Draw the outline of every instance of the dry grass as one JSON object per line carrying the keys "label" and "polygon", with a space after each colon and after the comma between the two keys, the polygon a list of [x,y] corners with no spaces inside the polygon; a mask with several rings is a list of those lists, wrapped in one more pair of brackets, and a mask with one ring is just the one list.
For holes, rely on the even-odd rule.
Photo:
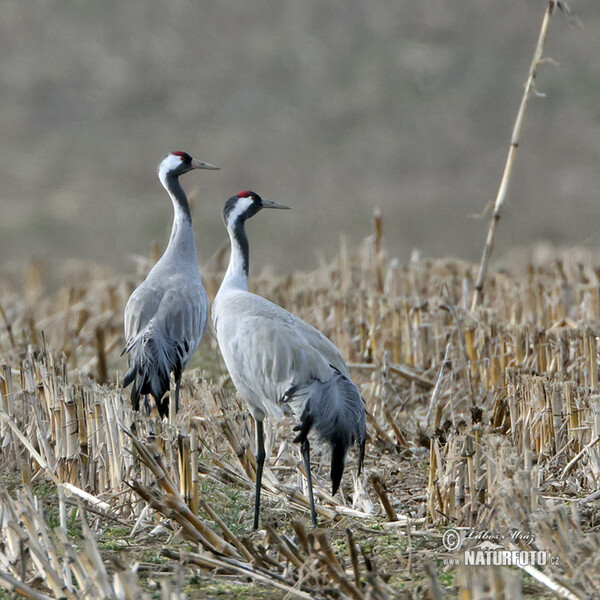
{"label": "dry grass", "polygon": [[[223,371],[213,337],[208,336],[182,386],[183,407],[173,425],[132,413],[127,395],[116,383],[123,371],[122,308],[137,279],[126,281],[93,267],[71,270],[55,293],[47,293],[40,264],[15,274],[5,273],[2,280],[0,342],[0,459],[4,482],[1,494],[0,581],[6,588],[31,598],[217,597],[223,593],[257,597],[349,598],[438,597],[445,593],[463,598],[549,596],[580,598],[599,596],[600,541],[595,493],[600,472],[597,341],[600,312],[600,267],[564,259],[538,266],[520,274],[495,273],[488,277],[486,300],[476,312],[469,312],[477,266],[456,261],[425,261],[402,265],[384,258],[379,223],[359,254],[350,256],[343,248],[332,264],[287,278],[261,277],[252,280],[256,290],[317,326],[339,345],[367,402],[369,435],[365,475],[355,479],[356,455],[351,455],[340,495],[330,497],[326,457],[316,445],[313,464],[321,530],[309,529],[308,506],[287,421],[269,428],[269,461],[265,473],[264,531],[251,533],[254,464],[251,421]],[[554,564],[516,569],[451,564],[461,554],[445,551],[441,537],[448,528],[481,533],[516,531],[531,538],[494,540],[505,549],[547,550]],[[205,276],[208,292],[214,295],[221,273]],[[482,540],[464,540],[465,547],[478,545]]]}
{"label": "dry grass", "polygon": [[[487,274],[497,221],[506,192],[527,100],[540,62],[550,15],[561,2],[549,2],[516,124],[477,279],[474,265],[451,261],[416,261],[406,266],[387,260],[382,247],[382,214],[375,214],[374,232],[356,255],[342,248],[336,260],[314,271],[282,279],[266,275],[252,280],[256,291],[301,316],[331,337],[346,358],[367,404],[369,437],[363,476],[355,476],[356,456],[351,457],[341,491],[334,498],[328,493],[327,456],[317,444],[313,455],[319,529],[308,528],[308,503],[288,420],[268,428],[262,532],[250,532],[256,462],[252,453],[252,422],[223,370],[214,339],[208,337],[184,377],[181,412],[169,423],[134,413],[119,383],[123,372],[122,308],[140,277],[126,281],[90,264],[68,269],[59,288],[49,292],[43,263],[1,273],[0,286],[0,585],[11,595],[36,599],[164,598],[214,597],[370,599],[405,598],[517,599],[526,596],[578,599],[600,597],[600,537],[599,533],[600,417],[598,379],[598,324],[600,320],[600,267],[568,257],[515,273]],[[494,557],[535,553],[537,563],[512,566],[467,564],[467,552],[494,548]],[[223,268],[208,270],[205,280],[209,295],[215,296]],[[448,546],[459,535],[459,548]]]}

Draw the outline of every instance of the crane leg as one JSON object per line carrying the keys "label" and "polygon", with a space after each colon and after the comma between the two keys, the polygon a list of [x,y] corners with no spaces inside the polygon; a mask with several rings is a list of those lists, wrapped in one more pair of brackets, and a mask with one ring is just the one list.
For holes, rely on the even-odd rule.
{"label": "crane leg", "polygon": [[[171,424],[175,423],[175,417],[179,409],[180,378],[176,378],[175,383],[175,387],[173,397],[172,399],[170,392],[167,397],[166,395],[163,403],[163,409]],[[164,406],[167,402],[166,398],[168,398],[168,404],[166,407]]]}
{"label": "crane leg", "polygon": [[310,465],[310,445],[308,440],[306,437],[301,444],[301,452],[304,462],[306,472],[309,495],[311,514],[311,520],[314,527],[317,527],[317,522],[313,491],[312,480]]}
{"label": "crane leg", "polygon": [[317,527],[316,511],[315,509],[314,498],[310,465],[310,444],[307,436],[313,424],[313,417],[305,410],[301,418],[301,423],[297,425],[293,428],[293,431],[300,431],[293,441],[295,443],[300,443],[301,452],[304,462],[306,472],[311,512],[311,518],[313,526]]}
{"label": "crane leg", "polygon": [[179,410],[179,403],[180,383],[181,379],[179,378],[178,378],[175,383],[175,391],[174,395],[175,399],[175,412],[176,414]]}
{"label": "crane leg", "polygon": [[257,446],[256,457],[257,468],[256,471],[255,504],[253,529],[257,531],[259,523],[260,501],[261,483],[264,463],[265,459],[264,436],[263,421],[255,420],[256,430],[256,442]]}

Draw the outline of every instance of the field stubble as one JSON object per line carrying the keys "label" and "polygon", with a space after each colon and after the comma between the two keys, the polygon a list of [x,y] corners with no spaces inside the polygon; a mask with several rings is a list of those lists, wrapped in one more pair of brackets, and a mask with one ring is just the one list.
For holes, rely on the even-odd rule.
{"label": "field stubble", "polygon": [[[252,279],[252,289],[293,311],[328,335],[338,345],[367,404],[368,438],[364,474],[356,478],[356,453],[351,452],[340,495],[331,498],[324,449],[315,444],[314,473],[320,529],[310,529],[299,459],[286,421],[268,427],[268,461],[264,477],[264,531],[251,533],[254,464],[251,420],[226,375],[213,337],[208,333],[182,383],[182,409],[172,424],[132,413],[128,396],[118,383],[124,372],[122,314],[126,299],[141,277],[125,279],[87,264],[64,275],[64,284],[49,294],[41,264],[3,275],[0,300],[0,460],[4,482],[1,488],[0,583],[28,598],[250,597],[350,598],[441,598],[443,593],[462,598],[599,597],[600,548],[598,496],[600,420],[598,381],[598,324],[600,320],[600,267],[567,256],[517,273],[490,273],[482,305],[470,311],[477,266],[452,260],[418,260],[404,266],[384,256],[379,225],[355,255],[342,248],[335,260],[313,271],[287,277],[259,276]],[[549,563],[513,568],[464,564],[463,549],[481,547],[483,534],[492,536],[497,549],[545,552]],[[453,553],[445,548],[441,537],[451,528],[463,533],[463,548]],[[218,266],[204,277],[209,296],[215,295],[223,270]]]}

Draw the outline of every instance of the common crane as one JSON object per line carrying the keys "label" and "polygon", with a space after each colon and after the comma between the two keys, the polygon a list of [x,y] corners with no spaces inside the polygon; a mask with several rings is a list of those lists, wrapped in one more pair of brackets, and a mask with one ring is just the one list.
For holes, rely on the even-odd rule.
{"label": "common crane", "polygon": [[187,198],[179,182],[179,176],[193,169],[219,169],[213,165],[196,160],[184,152],[173,152],[166,155],[158,165],[157,174],[173,203],[174,216],[169,243],[163,255],[151,270],[145,280],[135,290],[130,297],[125,308],[124,321],[126,344],[123,352],[129,353],[129,369],[124,378],[124,388],[133,383],[131,399],[134,410],[139,410],[140,395],[152,394],[161,417],[169,416],[169,401],[165,395],[170,389],[170,374],[173,373],[175,382],[175,413],[179,407],[179,390],[182,373],[190,358],[197,348],[205,332],[208,312],[208,299],[203,286],[198,266],[191,215]]}
{"label": "common crane", "polygon": [[330,444],[332,493],[338,490],[343,472],[348,447],[356,441],[359,447],[359,474],[363,463],[366,432],[365,406],[357,387],[350,379],[346,364],[334,344],[315,328],[277,305],[248,291],[249,247],[244,222],[264,208],[283,209],[289,207],[262,198],[252,191],[242,191],[228,200],[223,211],[223,218],[230,238],[231,253],[227,270],[212,307],[212,318],[219,346],[234,385],[247,405],[256,425],[257,464],[254,521],[254,529],[258,528],[259,521],[261,481],[265,456],[263,422],[267,414],[277,418],[285,414],[293,414],[299,422],[294,429],[297,433],[294,442],[299,443],[307,475],[312,524],[316,527],[316,516],[310,468],[310,448],[308,435],[313,427],[319,437]]}

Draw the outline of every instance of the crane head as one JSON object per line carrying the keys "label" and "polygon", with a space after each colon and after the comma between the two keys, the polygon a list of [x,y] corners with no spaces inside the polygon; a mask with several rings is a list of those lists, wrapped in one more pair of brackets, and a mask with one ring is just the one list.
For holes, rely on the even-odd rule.
{"label": "crane head", "polygon": [[158,166],[158,174],[161,179],[167,175],[175,176],[177,177],[193,169],[205,169],[216,170],[220,168],[211,164],[194,159],[185,152],[175,151],[164,156]]}
{"label": "crane head", "polygon": [[264,208],[283,209],[289,209],[290,207],[273,201],[261,198],[258,194],[252,191],[241,191],[226,202],[223,211],[223,215],[224,221],[227,227],[234,227],[235,222],[242,222],[254,215]]}

